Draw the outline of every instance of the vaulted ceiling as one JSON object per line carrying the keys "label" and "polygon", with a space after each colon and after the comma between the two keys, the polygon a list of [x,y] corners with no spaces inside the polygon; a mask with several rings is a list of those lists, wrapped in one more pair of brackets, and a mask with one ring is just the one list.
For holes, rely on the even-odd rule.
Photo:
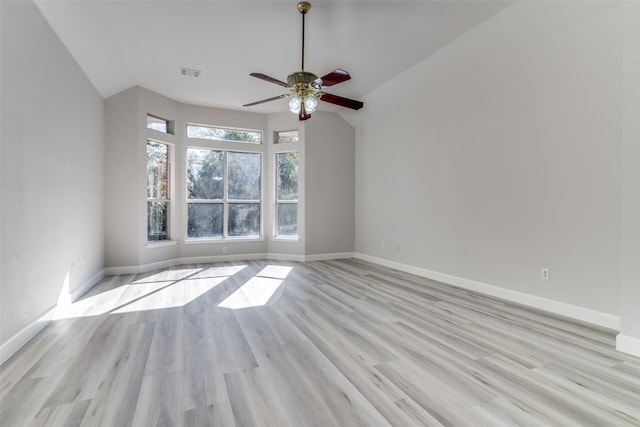
{"label": "vaulted ceiling", "polygon": [[[260,72],[285,81],[288,74],[301,68],[301,17],[296,8],[296,1],[95,1],[64,1],[36,0],[38,7],[102,96],[107,97],[133,86],[139,85],[176,100],[191,104],[241,110],[243,104],[287,92],[281,87],[250,77],[250,72]],[[464,33],[510,5],[512,1],[459,0],[393,1],[337,1],[315,0],[306,19],[306,42],[305,69],[322,75],[337,68],[347,69],[353,79],[331,88],[331,93],[362,100],[366,94],[406,69],[428,57]],[[286,110],[286,99],[244,109],[250,111],[267,113]],[[180,75],[180,67],[202,71],[199,78]],[[323,109],[333,111],[340,107],[323,104]]]}

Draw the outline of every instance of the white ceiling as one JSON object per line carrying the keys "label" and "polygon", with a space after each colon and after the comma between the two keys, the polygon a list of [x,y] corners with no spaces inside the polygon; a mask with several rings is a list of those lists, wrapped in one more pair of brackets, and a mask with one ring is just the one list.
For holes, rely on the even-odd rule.
{"label": "white ceiling", "polygon": [[[107,97],[133,86],[139,85],[176,100],[192,104],[241,110],[243,104],[285,93],[287,89],[250,77],[249,72],[260,72],[285,81],[289,73],[300,69],[301,53],[301,16],[296,9],[296,1],[113,1],[80,0],[70,1],[35,0],[38,7],[102,96]],[[366,94],[401,72],[437,51],[459,36],[511,4],[509,0],[377,1],[337,1],[315,0],[306,18],[305,69],[321,76],[337,68],[346,69],[353,79],[332,87],[328,92],[356,99],[364,99]],[[267,113],[286,110],[286,99],[246,108],[250,111]],[[180,75],[180,67],[202,70],[199,79]],[[323,104],[323,109],[334,111],[337,107]]]}

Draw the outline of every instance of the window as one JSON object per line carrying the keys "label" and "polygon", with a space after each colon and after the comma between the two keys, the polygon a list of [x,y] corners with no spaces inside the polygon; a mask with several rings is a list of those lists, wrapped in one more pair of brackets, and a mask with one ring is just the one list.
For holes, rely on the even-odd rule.
{"label": "window", "polygon": [[292,130],[290,131],[278,131],[274,132],[274,143],[279,144],[286,143],[299,142],[298,135],[298,130]]}
{"label": "window", "polygon": [[168,240],[168,216],[170,200],[169,187],[169,148],[167,144],[149,140],[147,143],[147,223],[148,241]]}
{"label": "window", "polygon": [[147,115],[147,128],[150,129],[165,133],[170,133],[170,128],[169,123],[167,120],[156,117],[151,115]]}
{"label": "window", "polygon": [[261,237],[261,187],[262,153],[228,151],[203,148],[187,148],[187,239],[200,238]]}
{"label": "window", "polygon": [[209,126],[197,125],[187,125],[187,138],[196,138],[223,141],[240,142],[256,144],[262,144],[262,131],[257,131],[234,129],[228,129]]}
{"label": "window", "polygon": [[276,153],[276,237],[293,238],[298,237],[298,152]]}

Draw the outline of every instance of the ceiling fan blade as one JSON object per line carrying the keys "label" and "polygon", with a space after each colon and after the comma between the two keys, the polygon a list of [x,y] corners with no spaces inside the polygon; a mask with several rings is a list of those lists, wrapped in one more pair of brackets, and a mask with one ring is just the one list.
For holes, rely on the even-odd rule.
{"label": "ceiling fan blade", "polygon": [[322,82],[322,86],[327,87],[349,80],[351,78],[348,72],[341,69],[337,69],[332,72],[322,77],[321,78]]}
{"label": "ceiling fan blade", "polygon": [[243,105],[243,107],[247,107],[256,105],[272,101],[284,98],[289,96],[291,94],[283,94],[278,96],[277,96],[261,100]]}
{"label": "ceiling fan blade", "polygon": [[288,84],[284,82],[274,78],[261,73],[251,73],[250,76],[269,82],[279,85],[286,88],[290,88]]}
{"label": "ceiling fan blade", "polygon": [[342,97],[335,95],[324,93],[319,100],[323,101],[344,107],[350,108],[356,110],[358,110],[364,106],[363,102]]}

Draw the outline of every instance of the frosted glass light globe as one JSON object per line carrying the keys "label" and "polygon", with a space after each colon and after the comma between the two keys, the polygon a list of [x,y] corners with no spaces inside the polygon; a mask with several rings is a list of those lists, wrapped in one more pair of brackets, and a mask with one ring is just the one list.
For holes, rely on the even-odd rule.
{"label": "frosted glass light globe", "polygon": [[292,96],[289,102],[289,109],[292,113],[297,114],[300,112],[301,104],[301,99],[297,96]]}
{"label": "frosted glass light globe", "polygon": [[308,95],[304,100],[305,104],[305,109],[308,114],[310,114],[316,111],[318,103],[318,101],[316,97],[312,95]]}

